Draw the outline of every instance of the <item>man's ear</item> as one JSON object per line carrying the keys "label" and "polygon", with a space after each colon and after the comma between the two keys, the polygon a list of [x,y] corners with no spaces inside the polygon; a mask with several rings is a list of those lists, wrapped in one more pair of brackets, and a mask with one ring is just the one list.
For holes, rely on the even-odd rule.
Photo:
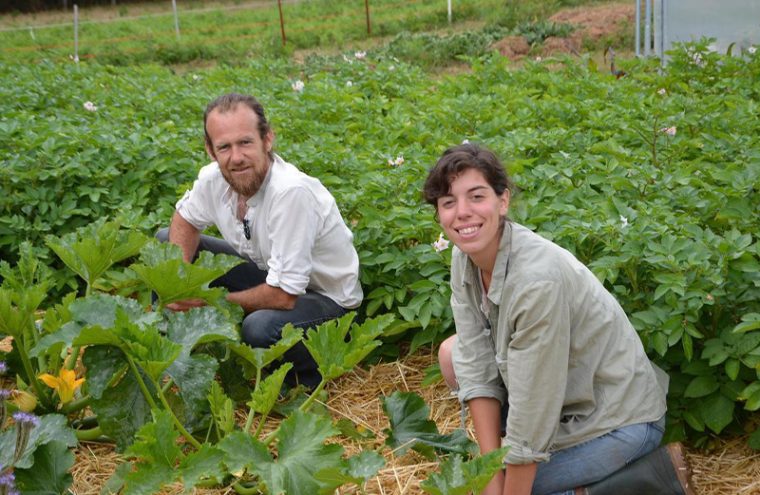
{"label": "man's ear", "polygon": [[272,151],[275,139],[275,135],[273,131],[270,129],[267,133],[264,139],[264,144],[266,152],[269,153]]}
{"label": "man's ear", "polygon": [[205,149],[209,157],[214,161],[216,161],[215,153],[214,153],[212,148],[211,145],[208,140],[205,140]]}

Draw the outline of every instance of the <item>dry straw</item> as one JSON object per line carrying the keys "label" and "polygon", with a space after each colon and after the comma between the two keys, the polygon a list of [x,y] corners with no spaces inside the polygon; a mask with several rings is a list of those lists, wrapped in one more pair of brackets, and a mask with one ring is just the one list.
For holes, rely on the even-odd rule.
{"label": "dry straw", "polygon": [[[396,456],[385,446],[383,430],[388,428],[388,421],[382,409],[381,398],[397,390],[417,392],[430,407],[431,415],[441,432],[448,433],[459,426],[459,405],[442,383],[427,387],[422,386],[423,370],[434,362],[434,355],[427,349],[393,362],[379,364],[365,369],[358,368],[328,386],[329,398],[324,405],[335,419],[348,419],[356,425],[374,433],[375,438],[362,445],[353,440],[342,439],[341,443],[348,455],[356,454],[362,448],[379,450],[387,460],[386,466],[365,485],[365,493],[383,495],[422,494],[419,485],[439,466],[412,451],[402,456]],[[728,494],[747,495],[760,494],[760,455],[747,447],[745,438],[718,441],[718,446],[709,454],[688,449],[688,457],[693,469],[693,478],[697,495],[724,495]],[[121,461],[110,446],[84,443],[76,450],[77,460],[73,473],[74,481],[71,492],[78,495],[98,495],[102,487]],[[230,489],[197,490],[193,493],[221,495],[235,493]],[[184,490],[179,483],[164,489],[163,494],[180,495]],[[361,493],[356,486],[347,486],[338,493],[344,494]],[[270,431],[276,426],[274,419],[265,428]],[[241,410],[238,418],[242,424],[245,418]]]}

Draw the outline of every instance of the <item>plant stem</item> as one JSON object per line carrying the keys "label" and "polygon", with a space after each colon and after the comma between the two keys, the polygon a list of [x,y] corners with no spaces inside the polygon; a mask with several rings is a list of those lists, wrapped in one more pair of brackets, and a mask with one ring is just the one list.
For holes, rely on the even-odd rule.
{"label": "plant stem", "polygon": [[186,439],[189,443],[193,445],[196,449],[200,449],[201,445],[185,428],[176,416],[168,403],[162,390],[160,386],[156,382],[154,385],[158,391],[158,395],[159,399],[165,408],[167,412],[171,415],[173,421],[178,430]]}
{"label": "plant stem", "polygon": [[16,342],[18,351],[25,371],[31,384],[40,400],[47,403],[46,397],[38,379],[34,372],[30,359],[23,342]]}
{"label": "plant stem", "polygon": [[[306,401],[299,406],[299,411],[306,412],[314,401],[315,401],[319,393],[323,390],[326,385],[327,381],[323,379],[307,399]],[[274,440],[276,436],[279,431],[280,427],[279,427],[273,431],[263,440],[266,445],[270,445]]]}
{"label": "plant stem", "polygon": [[92,441],[97,439],[103,435],[100,425],[95,427],[88,429],[79,429],[75,430],[75,435],[79,441]]}
{"label": "plant stem", "polygon": [[170,378],[164,385],[162,388],[162,392],[165,393],[169,390],[174,383],[173,379]]}
{"label": "plant stem", "polygon": [[[253,420],[254,412],[252,407],[250,407],[248,412],[244,430],[243,431],[247,432],[250,430]],[[256,381],[254,390],[254,394],[258,389],[260,384],[261,378],[261,368],[257,367],[256,372]],[[262,417],[262,421],[259,424],[259,428],[257,428],[257,433],[264,420]]]}
{"label": "plant stem", "polygon": [[237,494],[242,495],[256,495],[260,493],[260,491],[257,485],[251,487],[247,487],[243,486],[241,482],[237,482],[231,486]]}
{"label": "plant stem", "polygon": [[262,415],[262,416],[253,435],[257,439],[261,433],[262,430],[266,420],[269,416],[265,414],[266,415]]}
{"label": "plant stem", "polygon": [[78,346],[73,346],[70,354],[66,360],[64,365],[67,370],[73,370],[78,360],[81,348]]}
{"label": "plant stem", "polygon": [[89,394],[79,399],[69,402],[61,406],[60,412],[64,414],[68,414],[79,411],[84,408],[88,406],[91,402],[92,398]]}
{"label": "plant stem", "polygon": [[145,383],[136,365],[133,360],[129,355],[125,354],[125,355],[132,370],[136,377],[138,384],[151,408],[154,409],[158,409],[157,405],[154,400],[152,396],[149,392]]}
{"label": "plant stem", "polygon": [[316,399],[321,391],[323,390],[326,385],[327,381],[323,379],[316,388],[307,399],[299,408],[299,411],[306,412],[311,405]]}

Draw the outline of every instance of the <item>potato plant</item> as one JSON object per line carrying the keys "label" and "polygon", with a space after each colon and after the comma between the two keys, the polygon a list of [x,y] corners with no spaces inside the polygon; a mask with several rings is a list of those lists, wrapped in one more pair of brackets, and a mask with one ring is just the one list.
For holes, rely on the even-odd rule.
{"label": "potato plant", "polygon": [[[246,65],[176,73],[152,65],[123,69],[89,64],[0,65],[0,185],[7,193],[0,196],[0,333],[14,337],[14,351],[5,357],[22,390],[36,396],[36,413],[66,415],[80,435],[107,436],[131,454],[133,472],[165,469],[154,462],[162,448],[164,466],[189,466],[178,474],[186,484],[229,483],[241,490],[277,490],[289,483],[275,464],[291,455],[271,448],[274,440],[246,434],[266,415],[278,375],[260,373],[273,355],[259,355],[237,343],[234,312],[205,284],[229,265],[224,259],[200,260],[194,267],[181,265],[168,248],[145,240],[169,220],[175,201],[205,163],[200,116],[206,101],[226,91],[252,92],[262,100],[277,133],[276,151],[324,183],[334,194],[359,250],[366,301],[359,310],[363,324],[342,321],[305,337],[316,353],[348,331],[368,336],[355,339],[361,350],[345,349],[351,360],[324,362],[326,376],[336,376],[368,355],[398,355],[402,338],[416,347],[437,342],[452,331],[448,283],[449,255],[430,207],[421,203],[420,189],[427,170],[446,147],[467,140],[482,142],[498,152],[521,190],[513,197],[510,216],[577,254],[621,301],[652,358],[671,374],[667,439],[690,437],[699,446],[713,434],[756,428],[749,419],[760,407],[760,251],[757,196],[760,185],[760,57],[754,49],[733,57],[711,52],[704,41],[674,50],[666,67],[644,60],[622,62],[627,75],[619,79],[589,60],[553,59],[529,62],[519,71],[494,54],[471,60],[472,71],[433,79],[417,68],[379,54],[347,53],[338,57],[311,57],[301,64],[280,60],[252,60]],[[370,453],[348,460],[321,442],[334,434],[332,425],[304,410],[283,423],[275,436],[279,446],[308,430],[326,471],[314,479],[359,480],[380,462]],[[198,293],[211,304],[188,321],[160,311],[161,305],[189,293]],[[65,405],[60,392],[81,378],[63,373],[81,352],[87,381]],[[452,458],[441,473],[440,485],[480,468]],[[230,422],[230,409],[235,402],[251,402],[244,430]],[[215,481],[197,478],[193,468],[208,460],[220,469]],[[225,450],[243,449],[256,465],[233,461]],[[77,415],[84,399],[98,415],[97,422]],[[56,392],[39,378],[42,373],[58,380]],[[254,392],[232,379],[236,374],[250,379]],[[123,482],[150,481],[125,470]],[[157,438],[152,429],[159,425],[173,437]],[[749,445],[760,448],[760,432],[753,430]],[[159,311],[147,311],[155,291]],[[174,438],[185,438],[178,453]],[[226,388],[213,387],[217,375]],[[93,251],[111,257],[99,261]]]}

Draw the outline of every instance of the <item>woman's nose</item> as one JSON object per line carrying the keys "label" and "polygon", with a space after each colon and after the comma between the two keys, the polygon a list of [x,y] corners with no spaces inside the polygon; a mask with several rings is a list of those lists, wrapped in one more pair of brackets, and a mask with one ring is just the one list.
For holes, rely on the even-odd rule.
{"label": "woman's nose", "polygon": [[456,207],[456,216],[459,218],[464,218],[469,217],[471,213],[471,209],[469,204],[466,200],[462,200],[457,202]]}

